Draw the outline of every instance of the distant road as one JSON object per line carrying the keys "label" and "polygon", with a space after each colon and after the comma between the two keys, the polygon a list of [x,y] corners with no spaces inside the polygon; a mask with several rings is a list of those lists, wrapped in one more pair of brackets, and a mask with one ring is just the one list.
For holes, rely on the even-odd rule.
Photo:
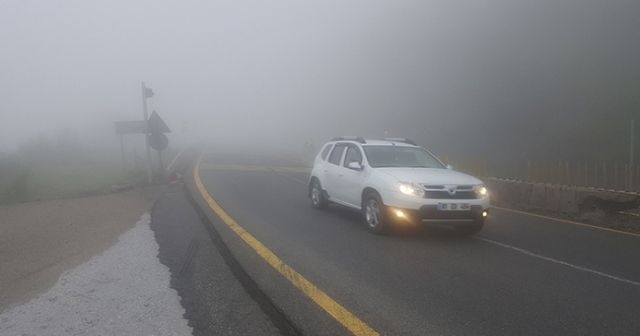
{"label": "distant road", "polygon": [[[442,232],[406,230],[387,236],[373,235],[366,230],[357,212],[335,206],[326,211],[312,209],[307,198],[307,173],[288,160],[259,156],[237,156],[205,154],[198,172],[203,188],[229,217],[222,221],[214,211],[207,209],[212,222],[238,260],[259,285],[305,334],[333,335],[350,333],[344,321],[360,321],[376,333],[393,335],[640,335],[640,237],[602,230],[495,208],[491,210],[489,221],[482,232],[473,238],[462,238]],[[234,232],[225,221],[233,221],[285,264],[353,316],[337,316],[314,301],[315,288],[306,294],[280,273]],[[208,206],[202,195],[196,195],[202,207]]]}

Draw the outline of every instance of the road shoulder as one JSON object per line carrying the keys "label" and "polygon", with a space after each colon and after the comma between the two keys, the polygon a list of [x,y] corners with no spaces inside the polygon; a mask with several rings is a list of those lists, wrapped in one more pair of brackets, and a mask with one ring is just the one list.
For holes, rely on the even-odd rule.
{"label": "road shoulder", "polygon": [[218,249],[200,217],[181,188],[176,188],[171,192],[166,194],[159,199],[153,207],[151,227],[160,247],[159,260],[171,270],[171,287],[176,289],[179,294],[194,335],[280,335],[279,331],[238,280],[227,262]]}

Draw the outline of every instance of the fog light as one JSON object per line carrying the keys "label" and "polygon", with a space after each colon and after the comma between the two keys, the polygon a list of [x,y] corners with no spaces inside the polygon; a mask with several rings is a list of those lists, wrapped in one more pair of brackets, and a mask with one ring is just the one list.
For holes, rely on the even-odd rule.
{"label": "fog light", "polygon": [[406,214],[401,210],[397,209],[394,209],[394,214],[395,212],[396,217],[401,218],[406,218]]}
{"label": "fog light", "polygon": [[482,213],[482,217],[487,217],[488,216],[488,212],[487,211],[483,211]]}

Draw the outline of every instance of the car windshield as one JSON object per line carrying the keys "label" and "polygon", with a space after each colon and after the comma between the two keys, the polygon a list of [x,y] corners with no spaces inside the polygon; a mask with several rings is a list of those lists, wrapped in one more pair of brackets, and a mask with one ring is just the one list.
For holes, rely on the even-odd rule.
{"label": "car windshield", "polygon": [[404,167],[427,168],[445,168],[445,166],[436,158],[424,149],[417,147],[395,146],[384,145],[384,146],[370,146],[363,146],[368,162],[371,167]]}

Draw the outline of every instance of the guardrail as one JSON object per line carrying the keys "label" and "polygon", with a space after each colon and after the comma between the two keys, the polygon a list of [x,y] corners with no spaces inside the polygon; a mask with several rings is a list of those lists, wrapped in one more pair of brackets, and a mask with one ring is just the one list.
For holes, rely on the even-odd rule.
{"label": "guardrail", "polygon": [[499,164],[480,160],[468,161],[447,161],[459,170],[478,176],[493,177],[536,183],[546,183],[580,187],[590,187],[608,190],[640,192],[640,165],[631,166],[628,164],[611,161],[591,162],[545,161],[517,161]]}
{"label": "guardrail", "polygon": [[640,207],[640,193],[591,187],[581,187],[558,184],[529,182],[511,179],[495,178],[486,178],[485,182],[491,192],[492,201],[504,205],[527,210],[541,210],[572,215],[583,214],[593,212],[614,213]]}

